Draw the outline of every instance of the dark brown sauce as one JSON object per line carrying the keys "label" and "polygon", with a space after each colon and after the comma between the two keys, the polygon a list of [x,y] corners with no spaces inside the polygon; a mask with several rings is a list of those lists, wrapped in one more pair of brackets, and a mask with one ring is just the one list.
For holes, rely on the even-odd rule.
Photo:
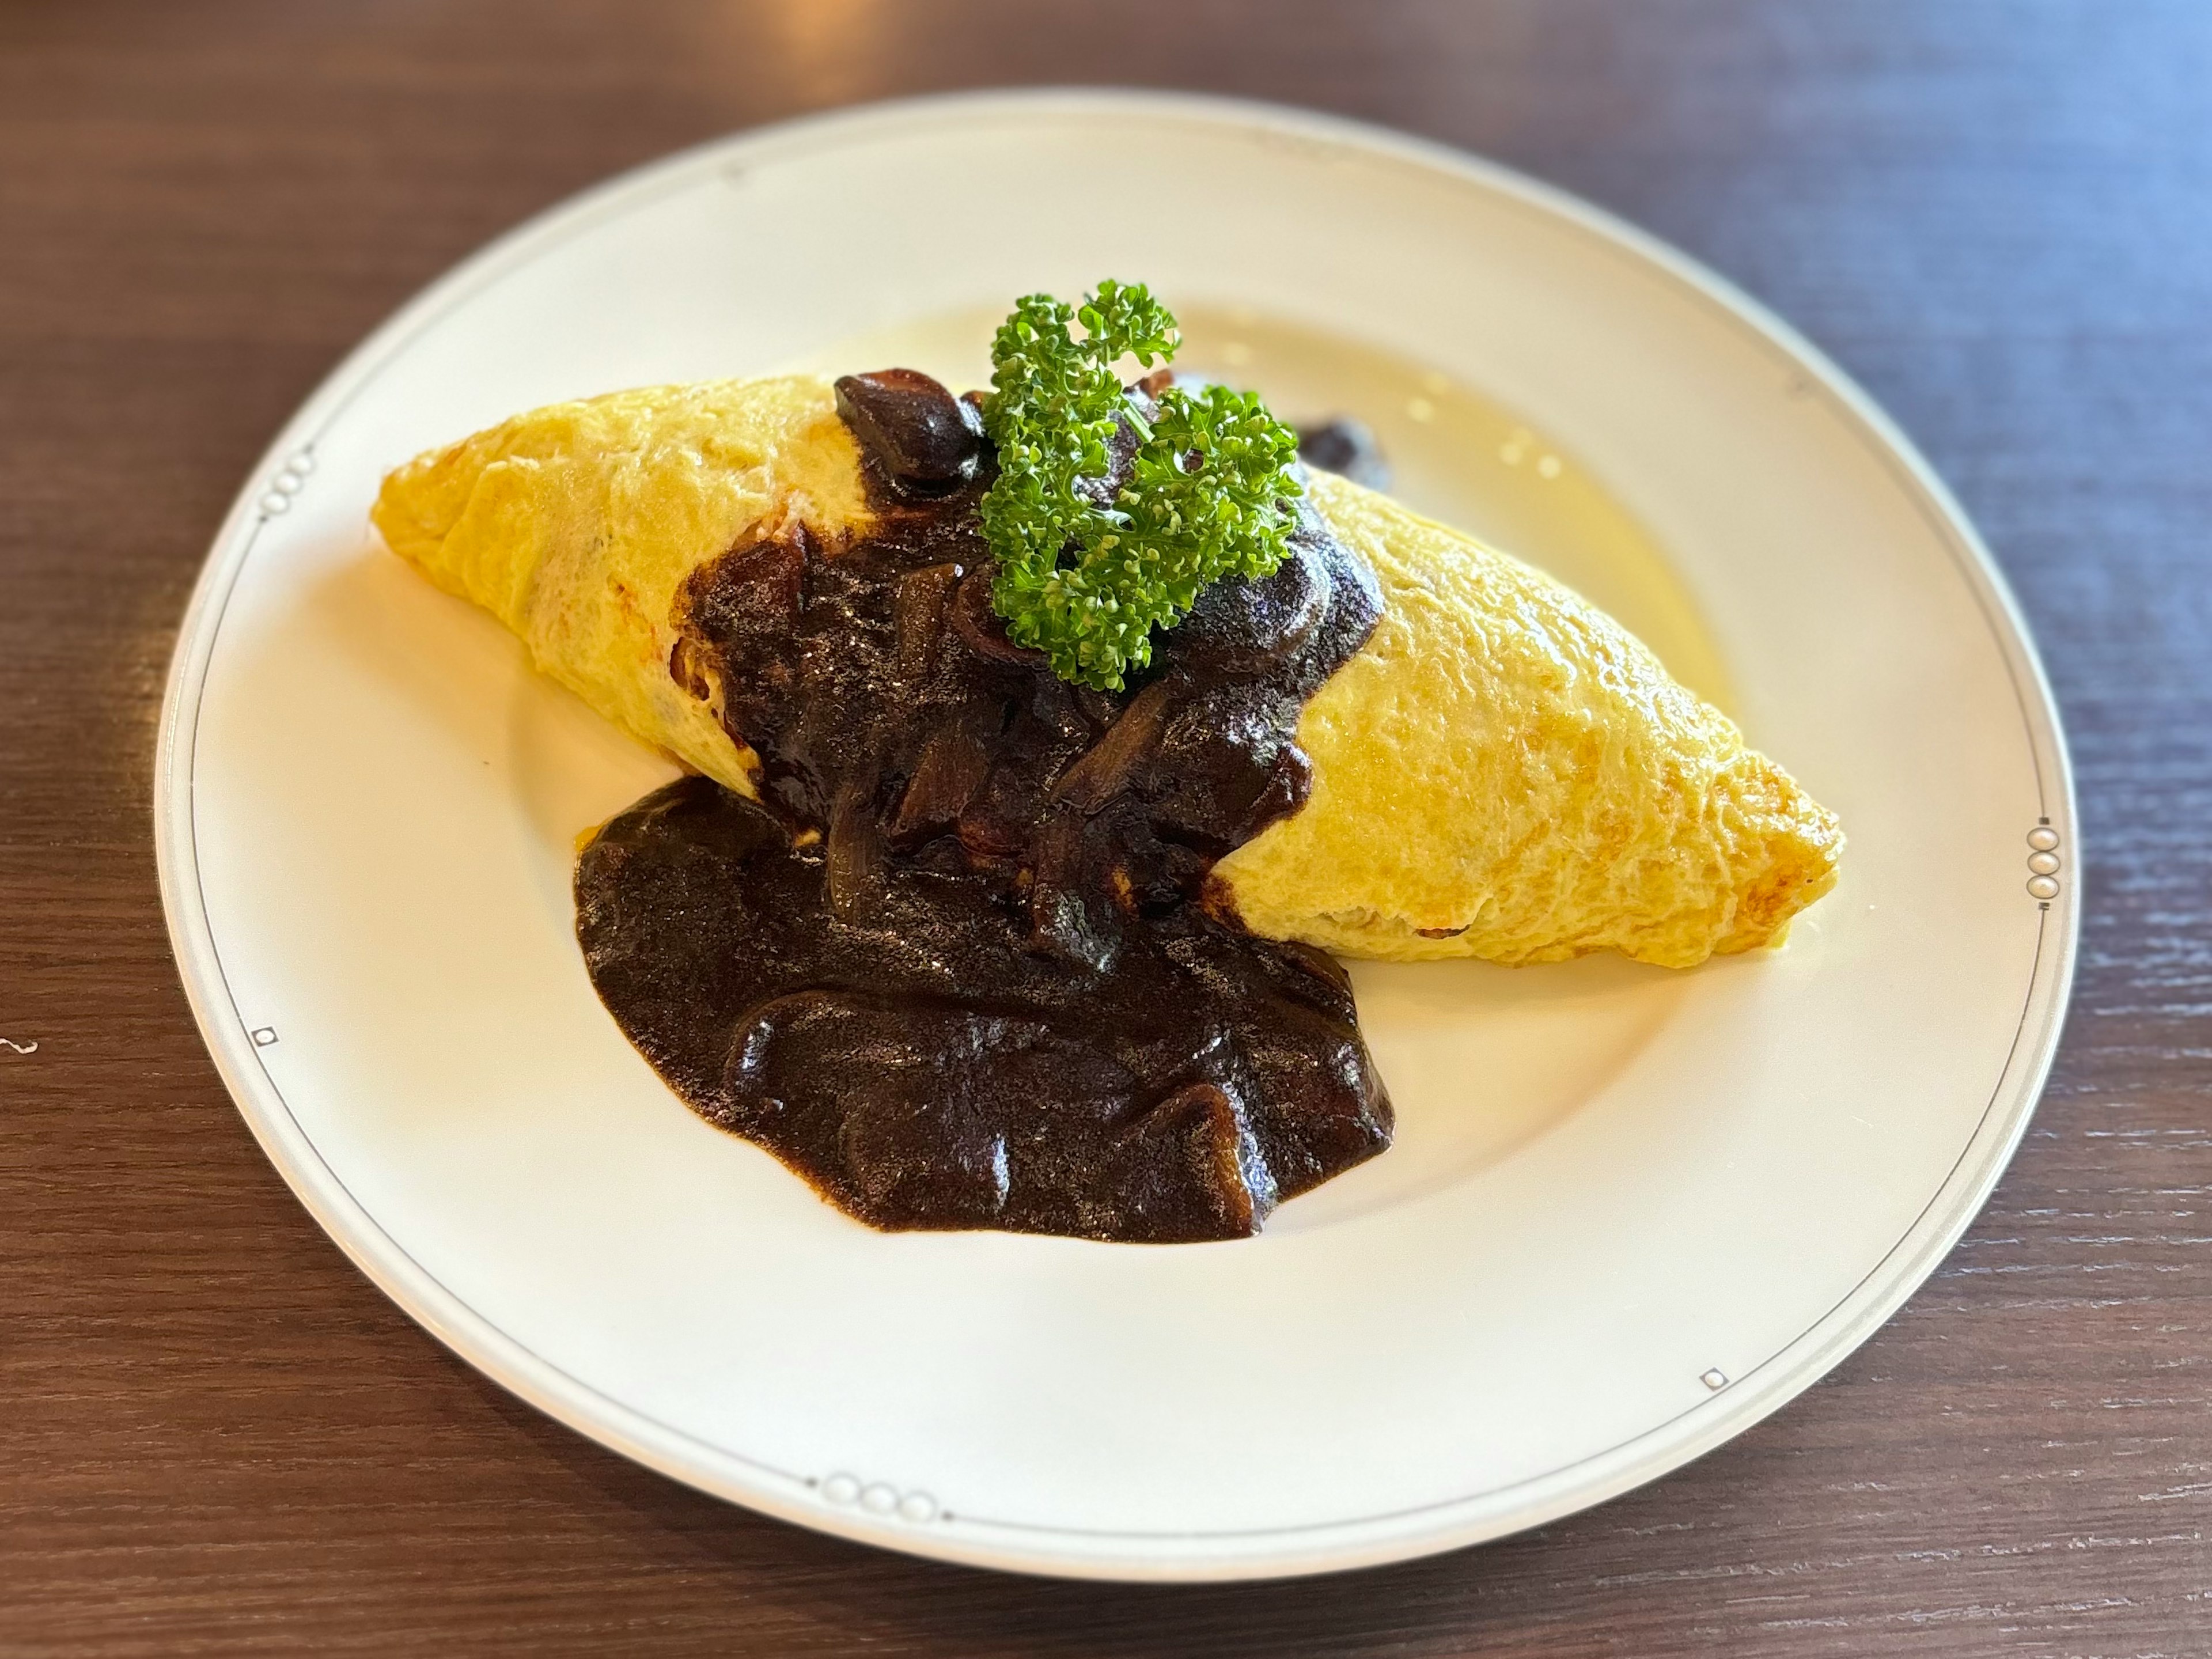
{"label": "dark brown sauce", "polygon": [[878,523],[868,537],[828,547],[799,530],[742,544],[692,574],[680,596],[673,675],[762,757],[759,803],[693,777],[654,792],[602,829],[576,871],[579,935],[595,988],[627,1035],[676,1091],[706,1117],[766,1147],[853,1216],[881,1228],[998,1228],[1129,1241],[1192,1241],[1249,1235],[1273,1206],[1387,1146],[1391,1109],[1358,1033],[1347,976],[1324,952],[1249,935],[1206,885],[1215,860],[1306,799],[1310,771],[1292,736],[1304,701],[1366,640],[1380,611],[1372,577],[1303,507],[1290,557],[1269,579],[1217,584],[1122,693],[1073,688],[1007,639],[988,600],[993,563],[975,514],[994,468],[975,410],[923,375],[899,369],[839,381],[840,411],[862,444]]}
{"label": "dark brown sauce", "polygon": [[1298,428],[1300,459],[1372,489],[1387,489],[1390,478],[1389,468],[1370,429],[1362,422],[1346,416],[1338,416]]}

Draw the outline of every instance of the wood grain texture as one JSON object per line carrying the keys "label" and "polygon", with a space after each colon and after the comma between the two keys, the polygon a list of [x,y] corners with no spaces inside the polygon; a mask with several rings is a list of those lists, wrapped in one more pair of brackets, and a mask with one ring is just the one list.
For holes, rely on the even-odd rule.
{"label": "wood grain texture", "polygon": [[[2212,1652],[2212,9],[2194,0],[1696,3],[1126,0],[1114,8],[871,0],[136,4],[18,1],[0,8],[0,1653],[127,1655],[252,1652],[1043,1656],[2203,1655]],[[722,1506],[607,1455],[482,1382],[389,1305],[322,1237],[254,1148],[198,1041],[170,961],[156,898],[149,819],[154,721],[173,629],[212,529],[266,437],[347,346],[414,289],[495,231],[613,170],[726,130],[879,94],[1036,79],[1194,86],[1330,107],[1467,145],[1591,197],[1690,249],[1778,307],[1851,369],[1917,438],[1984,528],[2032,617],[2068,720],[2082,793],[2088,925],[2073,1018],[2046,1101],[1998,1196],[1935,1280],[1852,1360],[1767,1424],[1671,1479],[1528,1536],[1401,1568],[1292,1584],[1169,1589],[1064,1585],[937,1567],[835,1542]]]}

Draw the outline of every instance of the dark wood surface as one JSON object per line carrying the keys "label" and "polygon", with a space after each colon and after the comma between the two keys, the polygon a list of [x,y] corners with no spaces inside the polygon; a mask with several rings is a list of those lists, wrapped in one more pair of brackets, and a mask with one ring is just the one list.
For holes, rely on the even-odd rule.
{"label": "dark wood surface", "polygon": [[[0,1653],[352,1652],[1040,1655],[2204,1655],[2212,1650],[2212,4],[2051,3],[51,3],[0,5]],[[1169,1589],[1071,1585],[944,1568],[842,1544],[721,1505],[608,1455],[483,1382],[391,1306],[326,1242],[255,1149],[200,1046],[173,969],[158,906],[148,815],[155,720],[173,632],[207,540],[261,444],[345,348],[414,289],[495,231],[611,171],[715,133],[842,102],[922,89],[1036,80],[1173,83],[1317,105],[1465,144],[1597,199],[1709,260],[1802,325],[1911,430],[1979,521],[2033,618],[2069,722],[2082,798],[2088,920],[2079,987],[2052,1086],[1997,1197],[1934,1281],[1854,1358],[1765,1425],[1669,1480],[1528,1536],[1403,1567],[1291,1584]]]}

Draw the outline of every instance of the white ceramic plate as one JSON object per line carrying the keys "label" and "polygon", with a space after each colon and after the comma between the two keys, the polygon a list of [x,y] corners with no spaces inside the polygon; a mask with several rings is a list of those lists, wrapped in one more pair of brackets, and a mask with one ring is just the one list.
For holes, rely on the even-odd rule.
{"label": "white ceramic plate", "polygon": [[[980,1565],[1099,1577],[1196,1579],[1319,1571],[1435,1551],[1538,1523],[1672,1469],[1778,1407],[1836,1363],[1918,1286],[1980,1205],[2025,1127],[2057,1035],[2078,930],[2069,774],[2051,702],[2014,609],[1960,511],[1899,435],[1832,366],[1758,307],[1651,240],[1560,194],[1443,149],[1304,113],[1190,99],[1089,93],[985,96],[869,108],[710,144],[583,195],[446,276],[358,349],[289,423],[217,536],[177,649],[157,766],[161,871],[176,955],[208,1042],[254,1134],[324,1228],[413,1317],[483,1371],[579,1431],[675,1477],[780,1516],[878,1544]],[[1146,1249],[988,1234],[877,1236],[843,1218],[764,1154],[696,1119],[653,1076],[595,1001],[572,940],[571,838],[666,775],[567,696],[534,678],[495,623],[427,587],[374,545],[364,516],[381,471],[419,450],[541,402],[645,382],[751,373],[993,312],[1036,287],[1071,295],[1109,274],[1279,337],[1342,341],[1416,367],[1438,398],[1505,410],[1527,429],[1453,472],[1425,451],[1427,499],[1482,506],[1515,444],[1559,457],[1667,551],[1668,592],[1626,581],[1620,603],[1719,678],[1747,731],[1842,815],[1852,839],[1842,882],[1781,950],[1674,975],[1607,961],[1516,972],[1469,964],[1358,970],[1363,1018],[1398,1104],[1400,1145],[1233,1244]],[[2031,890],[2030,834],[2043,830],[2056,871]]]}

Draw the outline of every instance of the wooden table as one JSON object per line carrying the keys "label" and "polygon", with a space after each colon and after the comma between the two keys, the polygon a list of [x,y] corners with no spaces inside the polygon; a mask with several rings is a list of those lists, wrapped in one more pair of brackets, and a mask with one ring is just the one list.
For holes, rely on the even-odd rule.
{"label": "wooden table", "polygon": [[[350,1652],[1043,1655],[2203,1655],[2212,1648],[2212,4],[2162,3],[28,3],[0,9],[0,1653]],[[1853,1359],[1776,1418],[1672,1479],[1528,1536],[1403,1567],[1291,1584],[1168,1589],[1037,1583],[922,1564],[824,1539],[709,1500],[605,1453],[483,1382],[386,1303],[320,1235],[250,1141],[198,1038],[169,960],[148,822],[155,714],[175,627],[209,536],[264,441],[343,350],[416,288],[495,232],[606,173],[715,133],[839,103],[918,90],[1031,80],[1173,83],[1321,106],[1460,143],[1589,196],[1700,255],[1802,325],[1912,431],[1979,521],[2033,618],[2069,722],[2082,792],[2088,923],[2069,1033],[2031,1135],[1991,1206],[1930,1285]]]}

